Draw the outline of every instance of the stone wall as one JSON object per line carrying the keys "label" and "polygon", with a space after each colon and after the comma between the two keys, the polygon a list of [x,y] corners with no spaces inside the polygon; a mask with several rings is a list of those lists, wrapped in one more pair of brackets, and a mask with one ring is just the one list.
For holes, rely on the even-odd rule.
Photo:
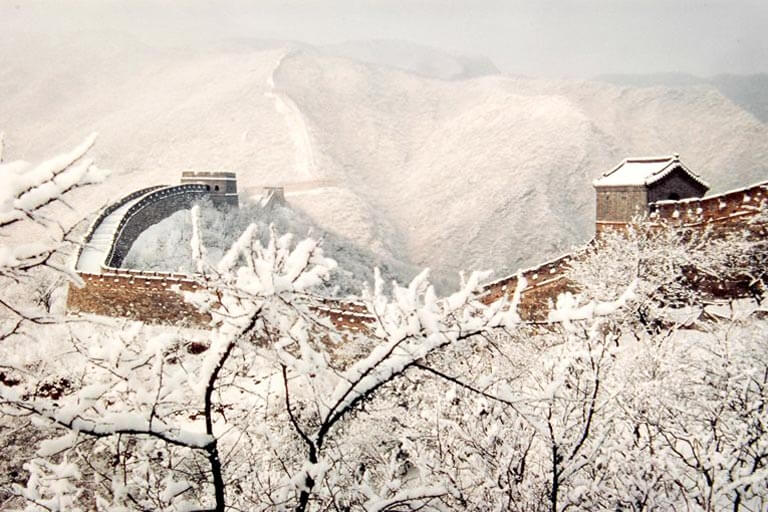
{"label": "stone wall", "polygon": [[229,193],[237,194],[237,188],[236,173],[232,172],[218,171],[183,171],[181,177],[180,182],[182,185],[187,184],[203,184],[208,186],[212,192]]}
{"label": "stone wall", "polygon": [[165,188],[167,185],[160,185],[141,189],[131,193],[121,198],[113,203],[102,209],[99,213],[93,220],[89,226],[83,238],[83,245],[80,246],[76,254],[75,261],[78,260],[82,252],[84,245],[91,241],[93,235],[95,230],[101,223],[104,219],[126,203],[140,196],[161,188]]}
{"label": "stone wall", "polygon": [[366,308],[363,304],[347,301],[329,299],[325,299],[318,304],[309,308],[313,311],[330,319],[331,323],[336,329],[354,332],[366,332],[369,324],[375,322],[375,318]]}
{"label": "stone wall", "polygon": [[106,266],[112,268],[119,268],[134,242],[145,230],[181,210],[190,209],[194,203],[209,196],[208,189],[204,185],[192,184],[180,186],[164,188],[150,194],[128,210],[117,229],[112,244],[112,249],[106,260]]}
{"label": "stone wall", "polygon": [[[519,273],[525,280],[526,286],[521,292],[521,297],[518,312],[522,320],[536,322],[546,321],[548,314],[558,295],[567,291],[576,292],[576,288],[567,278],[569,263],[578,253],[566,255],[534,267],[524,270]],[[504,298],[511,300],[518,286],[519,280],[518,273],[485,285],[482,299],[484,303],[489,304]]]}
{"label": "stone wall", "polygon": [[236,173],[232,172],[218,171],[183,171],[180,182],[182,185],[193,184],[201,184],[206,186],[210,193],[210,198],[215,206],[238,206],[238,194]]}
{"label": "stone wall", "polygon": [[[197,286],[192,278],[184,275],[112,269],[104,275],[81,274],[87,286],[81,289],[70,286],[67,305],[70,311],[129,318],[146,322],[206,327],[211,319],[184,302],[177,290],[195,290]],[[662,219],[682,227],[704,228],[708,227],[725,232],[740,231],[744,236],[765,239],[767,234],[764,226],[752,227],[749,222],[768,198],[768,182],[708,198],[658,202],[650,205],[650,221]],[[518,283],[518,276],[522,275],[526,281],[526,287],[521,293],[520,315],[523,320],[533,322],[544,322],[558,295],[566,291],[577,292],[577,287],[566,278],[570,262],[579,257],[580,251],[572,253],[485,285],[481,300],[489,304],[506,297],[512,298]],[[362,303],[332,299],[322,299],[310,309],[328,317],[336,328],[345,331],[364,332],[375,319]],[[692,288],[707,297],[722,299],[751,296],[755,291],[748,279],[738,278],[727,281],[690,274],[687,278]],[[610,226],[626,227],[627,223],[603,223],[604,229]]]}
{"label": "stone wall", "polygon": [[184,301],[181,292],[197,290],[197,284],[187,276],[147,272],[120,271],[120,273],[90,274],[79,274],[86,285],[81,289],[70,284],[67,299],[67,310],[73,313],[86,313],[137,320],[149,323],[169,324],[181,326],[206,327],[210,321],[210,316],[202,314],[194,307]]}
{"label": "stone wall", "polygon": [[[211,320],[210,315],[202,314],[193,306],[184,301],[183,292],[199,290],[199,286],[189,275],[181,274],[114,269],[113,271],[102,274],[79,273],[85,284],[82,289],[70,284],[67,299],[67,310],[72,313],[94,314],[141,321],[146,323],[208,328]],[[374,321],[374,317],[369,314],[364,305],[354,302],[330,299],[323,299],[310,308],[322,316],[327,316],[336,329],[365,332],[366,325]]]}
{"label": "stone wall", "polygon": [[643,185],[627,186],[604,186],[596,187],[596,223],[628,223],[635,217],[649,213],[649,203],[670,199],[700,198],[706,191],[707,187],[694,181],[682,168],[678,167],[667,175],[647,187]]}
{"label": "stone wall", "polygon": [[659,180],[651,184],[648,188],[648,202],[651,203],[664,200],[678,200],[690,198],[699,198],[706,193],[707,187],[699,184],[692,180],[685,171],[678,167],[666,176]]}
{"label": "stone wall", "polygon": [[660,201],[649,205],[651,219],[662,219],[686,225],[698,225],[710,222],[726,222],[742,216],[749,216],[757,212],[768,198],[768,182],[762,182],[746,188],[708,197],[687,199],[679,201]]}
{"label": "stone wall", "polygon": [[598,224],[602,222],[629,222],[632,218],[647,213],[647,207],[648,201],[646,187],[634,186],[622,186],[620,187],[601,187],[596,189],[596,220]]}

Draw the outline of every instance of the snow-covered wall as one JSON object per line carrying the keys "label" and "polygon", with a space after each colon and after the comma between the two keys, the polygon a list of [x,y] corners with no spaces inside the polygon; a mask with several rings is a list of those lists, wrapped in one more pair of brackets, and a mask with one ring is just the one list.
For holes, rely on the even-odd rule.
{"label": "snow-covered wall", "polygon": [[[101,134],[91,154],[103,167],[115,170],[110,180],[89,192],[72,196],[76,212],[61,212],[73,221],[102,207],[100,198],[113,197],[140,185],[174,183],[180,169],[237,169],[240,190],[268,184],[317,183],[313,190],[286,198],[307,213],[318,226],[382,255],[453,277],[459,270],[496,269],[501,275],[558,255],[588,240],[594,229],[594,194],[588,183],[625,156],[680,153],[720,191],[763,179],[768,171],[768,125],[709,84],[639,87],[592,81],[541,79],[495,74],[444,80],[409,65],[410,59],[434,63],[454,77],[452,61],[407,47],[390,51],[382,43],[355,51],[298,49],[293,43],[226,42],[206,49],[148,47],[133,39],[116,36],[108,38],[76,34],[63,38],[28,38],[0,48],[2,91],[0,105],[8,152],[34,159],[68,146],[92,130]],[[293,102],[291,109],[279,108],[275,97]],[[395,55],[393,65],[381,61],[381,55]]]}
{"label": "snow-covered wall", "polygon": [[[187,324],[202,327],[207,325],[209,318],[196,312],[189,304],[185,303],[179,291],[195,289],[197,285],[192,275],[127,270],[121,269],[104,275],[81,274],[86,284],[82,289],[71,287],[67,302],[69,311],[130,318],[152,323]],[[673,225],[697,229],[712,229],[715,235],[719,232],[738,232],[747,237],[765,237],[764,226],[758,232],[748,223],[751,217],[762,211],[768,198],[768,181],[745,188],[706,198],[655,203],[651,205],[651,223],[664,219]],[[489,304],[513,295],[522,277],[527,286],[522,290],[519,312],[522,319],[530,321],[544,321],[560,293],[578,291],[568,277],[569,263],[580,256],[579,250],[485,285],[482,300]],[[329,317],[337,329],[363,330],[371,318],[362,304],[331,298],[318,300],[315,310]],[[721,281],[711,276],[691,276],[691,286],[705,296],[716,299],[744,297],[753,293],[750,280]],[[601,229],[621,227],[627,224],[615,224]]]}

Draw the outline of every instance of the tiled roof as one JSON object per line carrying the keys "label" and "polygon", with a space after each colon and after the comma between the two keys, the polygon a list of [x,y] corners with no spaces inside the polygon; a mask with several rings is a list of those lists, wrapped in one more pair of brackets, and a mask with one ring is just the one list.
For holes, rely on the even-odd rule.
{"label": "tiled roof", "polygon": [[627,158],[612,170],[593,182],[594,186],[599,187],[622,186],[634,186],[649,185],[663,178],[675,169],[680,168],[694,180],[708,189],[709,185],[680,161],[679,156],[675,155],[659,157]]}

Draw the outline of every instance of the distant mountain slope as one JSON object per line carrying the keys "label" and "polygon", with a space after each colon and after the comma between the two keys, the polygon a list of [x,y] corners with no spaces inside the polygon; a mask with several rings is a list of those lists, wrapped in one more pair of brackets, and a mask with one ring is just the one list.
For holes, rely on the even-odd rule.
{"label": "distant mountain slope", "polygon": [[490,59],[482,57],[474,57],[450,55],[443,51],[405,41],[377,39],[379,40],[357,41],[322,46],[317,49],[324,55],[346,58],[376,65],[389,67],[412,73],[429,78],[436,78],[446,80],[464,79],[487,75],[499,74],[499,70]]}
{"label": "distant mountain slope", "polygon": [[714,86],[720,93],[763,122],[768,122],[768,74],[738,75],[720,74],[710,78],[705,78],[684,74],[667,74],[609,75],[601,75],[595,78],[598,80],[616,84],[638,87],[710,85]]}
{"label": "distant mountain slope", "polygon": [[551,81],[492,76],[457,82],[427,81],[409,74],[365,66],[337,58],[294,53],[276,70],[276,84],[290,95],[309,121],[317,146],[322,148],[322,166],[372,206],[403,237],[408,260],[437,268],[483,267],[512,269],[565,250],[590,238],[593,225],[593,179],[627,155],[682,153],[684,160],[707,177],[717,191],[762,179],[768,172],[768,129],[711,87],[679,88],[625,88],[597,82]]}
{"label": "distant mountain slope", "polygon": [[711,83],[724,95],[765,123],[768,123],[768,74],[760,74],[744,76],[722,74],[724,75],[717,75],[711,79]]}
{"label": "distant mountain slope", "polygon": [[175,183],[182,169],[230,169],[238,172],[240,188],[299,183],[286,194],[290,204],[306,212],[318,226],[369,249],[383,259],[452,273],[458,269],[493,268],[505,273],[550,257],[590,238],[593,228],[593,190],[590,181],[626,156],[677,153],[719,191],[768,177],[768,126],[710,85],[635,87],[592,81],[542,80],[491,75],[459,79],[457,59],[415,46],[389,47],[383,42],[366,43],[357,48],[314,49],[303,44],[245,40],[224,42],[214,48],[152,48],[120,35],[88,34],[69,37],[0,42],[0,129],[7,133],[7,154],[34,160],[71,146],[92,130],[101,134],[92,156],[103,166],[116,170],[113,178],[99,189],[79,195],[79,214],[90,212],[129,190],[160,183]]}

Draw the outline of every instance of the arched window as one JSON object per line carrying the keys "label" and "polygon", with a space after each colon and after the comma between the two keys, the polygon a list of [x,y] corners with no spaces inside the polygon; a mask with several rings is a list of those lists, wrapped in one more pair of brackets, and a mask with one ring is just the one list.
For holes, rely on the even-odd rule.
{"label": "arched window", "polygon": [[216,190],[214,191],[219,191],[219,186],[217,185],[215,185],[214,189]]}
{"label": "arched window", "polygon": [[668,195],[667,200],[670,200],[675,201],[680,200],[680,197],[678,193],[674,192],[673,192]]}

